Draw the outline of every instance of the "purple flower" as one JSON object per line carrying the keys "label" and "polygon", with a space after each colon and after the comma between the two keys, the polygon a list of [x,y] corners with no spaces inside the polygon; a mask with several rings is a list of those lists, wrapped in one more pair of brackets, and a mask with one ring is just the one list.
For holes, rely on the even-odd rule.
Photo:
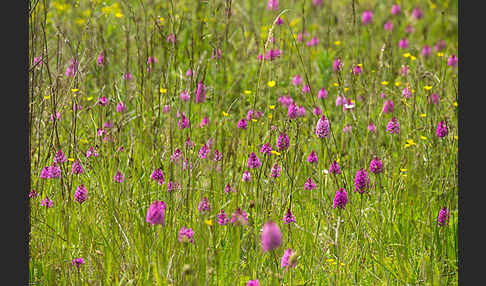
{"label": "purple flower", "polygon": [[109,129],[113,127],[114,126],[112,122],[110,121],[108,121],[103,124],[103,129]]}
{"label": "purple flower", "polygon": [[289,248],[284,252],[284,253],[281,259],[281,268],[283,268],[287,269],[290,267],[295,268],[297,265],[297,261],[296,252]]}
{"label": "purple flower", "polygon": [[74,196],[75,198],[75,200],[81,204],[85,201],[86,201],[87,197],[87,190],[83,183],[76,189],[76,191]]}
{"label": "purple flower", "polygon": [[285,225],[286,224],[292,223],[296,221],[295,218],[295,217],[292,213],[290,209],[291,208],[288,208],[286,214],[285,213],[283,220]]}
{"label": "purple flower", "polygon": [[126,106],[123,102],[119,102],[116,107],[116,112],[120,112],[118,113],[125,112],[127,110]]}
{"label": "purple flower", "polygon": [[431,53],[431,49],[430,46],[426,45],[422,48],[422,52],[421,50],[423,56],[426,58],[428,58],[429,57]]}
{"label": "purple flower", "polygon": [[39,192],[38,194],[37,191],[34,189],[32,189],[29,193],[29,198],[34,198],[39,196]]}
{"label": "purple flower", "polygon": [[448,62],[446,63],[450,66],[456,67],[454,66],[456,66],[458,61],[456,56],[454,54],[452,55],[448,58]]}
{"label": "purple flower", "polygon": [[60,167],[55,164],[57,163],[53,163],[53,165],[44,167],[41,171],[40,178],[46,179],[55,178],[60,178],[61,176],[61,171]]}
{"label": "purple flower", "polygon": [[428,97],[428,103],[430,104],[432,100],[433,105],[434,104],[438,104],[440,100],[439,96],[435,93],[434,93],[429,96]]}
{"label": "purple flower", "polygon": [[194,98],[195,103],[204,103],[205,99],[206,89],[205,85],[204,85],[201,80],[198,84],[196,92],[195,100]]}
{"label": "purple flower", "polygon": [[203,214],[211,211],[210,203],[207,197],[203,197],[199,203],[198,206],[198,212],[202,213]]}
{"label": "purple flower", "polygon": [[199,127],[201,128],[209,124],[209,118],[206,116],[204,116],[201,121]]}
{"label": "purple flower", "polygon": [[287,115],[289,119],[293,119],[298,117],[298,106],[293,103],[292,103],[288,106]]}
{"label": "purple flower", "polygon": [[79,270],[80,265],[81,265],[85,264],[85,262],[83,258],[76,258],[71,261],[72,266],[76,266]]}
{"label": "purple flower", "polygon": [[176,37],[174,33],[172,33],[168,35],[166,39],[167,39],[167,41],[171,43],[175,43],[176,41]]}
{"label": "purple flower", "polygon": [[[272,61],[277,58],[281,56],[282,52],[281,50],[275,49],[271,49],[266,53],[265,58],[267,60],[268,60]],[[262,55],[259,56],[262,57]],[[258,58],[261,59],[263,58]],[[277,22],[278,24],[278,21]]]}
{"label": "purple flower", "polygon": [[60,112],[56,112],[55,117],[54,114],[51,114],[50,117],[51,121],[59,121],[61,119],[61,115]]}
{"label": "purple flower", "polygon": [[79,63],[77,59],[71,59],[67,68],[65,72],[65,75],[69,77],[73,77],[77,71]]}
{"label": "purple flower", "polygon": [[406,87],[404,87],[402,91],[402,95],[406,98],[410,98],[412,94],[410,89]]}
{"label": "purple flower", "polygon": [[319,41],[318,37],[316,36],[312,37],[309,41],[306,42],[307,47],[308,45],[309,47],[318,45]]}
{"label": "purple flower", "polygon": [[384,29],[388,31],[392,31],[393,29],[393,23],[391,21],[387,21],[384,25]]}
{"label": "purple flower", "polygon": [[163,171],[159,168],[158,168],[154,170],[151,176],[152,179],[158,182],[159,185],[162,185],[164,182],[164,176]]}
{"label": "purple flower", "polygon": [[339,163],[335,160],[334,159],[330,166],[329,171],[332,174],[337,175],[335,174],[339,174],[341,173],[339,164],[337,164]]}
{"label": "purple flower", "polygon": [[82,174],[84,171],[82,166],[78,160],[75,160],[72,165],[72,174]]}
{"label": "purple flower", "polygon": [[131,73],[130,72],[126,72],[123,76],[123,79],[126,80],[131,80],[133,78]]}
{"label": "purple flower", "polygon": [[300,90],[304,93],[308,93],[310,90],[310,89],[309,85],[303,85],[302,90]]}
{"label": "purple flower", "polygon": [[338,95],[336,99],[335,104],[337,106],[342,106],[346,101],[345,97],[342,95]]}
{"label": "purple flower", "polygon": [[358,75],[362,73],[362,69],[361,68],[359,65],[357,65],[353,67],[352,72],[354,75]]}
{"label": "purple flower", "polygon": [[340,59],[335,59],[333,63],[333,71],[336,72],[340,71],[342,67],[342,63]]}
{"label": "purple flower", "polygon": [[301,76],[298,73],[292,80],[292,84],[296,86],[300,85],[302,82]]}
{"label": "purple flower", "polygon": [[67,160],[65,156],[65,155],[62,150],[58,150],[54,157],[53,161],[57,164],[58,163],[63,163],[67,161]]}
{"label": "purple flower", "polygon": [[205,159],[210,152],[210,147],[209,149],[208,144],[205,144],[200,148],[198,156],[202,159]]}
{"label": "purple flower", "polygon": [[310,176],[306,181],[304,187],[305,190],[312,190],[316,188],[316,185]]}
{"label": "purple flower", "polygon": [[267,143],[263,144],[260,150],[261,153],[265,155],[270,155],[272,150],[272,148],[270,144],[271,143]]}
{"label": "purple flower", "polygon": [[181,227],[183,228],[180,230],[178,238],[179,242],[186,243],[194,243],[194,233],[192,229],[192,228]]}
{"label": "purple flower", "polygon": [[277,24],[275,25],[279,25],[283,24],[283,21],[281,17],[278,17],[275,23]]}
{"label": "purple flower", "polygon": [[97,61],[97,65],[100,66],[104,66],[104,53],[102,50],[98,56]]}
{"label": "purple flower", "polygon": [[288,149],[289,145],[289,136],[285,133],[280,133],[278,138],[277,139],[277,147],[279,151],[286,150]]}
{"label": "purple flower", "polygon": [[168,186],[167,192],[172,192],[172,191],[180,189],[180,184],[172,181],[169,181],[167,186]]}
{"label": "purple flower", "polygon": [[264,224],[263,229],[261,234],[261,238],[262,248],[263,252],[274,250],[282,245],[282,234],[277,224],[272,221],[268,221],[268,222]]}
{"label": "purple flower", "polygon": [[413,26],[409,24],[409,25],[406,26],[405,31],[408,35],[409,34],[413,33],[414,29],[414,28]]}
{"label": "purple flower", "polygon": [[352,130],[352,125],[348,124],[344,126],[343,129],[343,133],[350,133]]}
{"label": "purple flower", "polygon": [[241,208],[239,208],[234,212],[233,212],[231,220],[231,223],[235,225],[246,225],[248,221],[247,213],[246,212],[241,210]]}
{"label": "purple flower", "polygon": [[184,111],[181,115],[181,116],[178,122],[179,129],[181,129],[188,128],[190,124],[190,122],[188,118],[186,117]]}
{"label": "purple flower", "polygon": [[46,198],[41,201],[41,206],[46,206],[44,207],[49,208],[53,206],[53,204],[52,199],[51,201],[47,195]]}
{"label": "purple flower", "polygon": [[102,106],[106,106],[108,103],[108,98],[105,96],[103,96],[98,99],[98,104]]}
{"label": "purple flower", "polygon": [[418,7],[417,7],[413,9],[412,14],[413,17],[418,20],[422,18],[423,14],[422,10]]}
{"label": "purple flower", "polygon": [[320,89],[317,96],[319,99],[324,98],[322,99],[328,98],[328,92],[324,87]]}
{"label": "purple flower", "polygon": [[99,155],[96,149],[92,146],[86,151],[86,157],[88,158],[93,156],[96,157]]}
{"label": "purple flower", "polygon": [[397,15],[401,13],[401,8],[398,4],[394,4],[391,9],[391,14],[393,15]]}
{"label": "purple flower", "polygon": [[338,208],[344,209],[348,201],[347,194],[346,190],[343,188],[341,188],[336,191],[336,192],[333,203],[333,207],[335,210],[336,206]]}
{"label": "purple flower", "polygon": [[444,120],[441,120],[438,124],[436,130],[436,136],[440,138],[446,137],[448,133],[448,129],[446,124]]}
{"label": "purple flower", "polygon": [[124,177],[122,173],[119,171],[117,171],[116,174],[113,179],[115,182],[122,183],[124,181]]}
{"label": "purple flower", "polygon": [[383,109],[383,113],[388,113],[393,112],[394,108],[394,104],[392,100],[387,100],[384,102]]}
{"label": "purple flower", "polygon": [[408,48],[409,44],[408,40],[406,39],[408,38],[403,38],[399,41],[399,45],[398,43],[400,49],[404,49]]}
{"label": "purple flower", "polygon": [[321,0],[312,0],[312,1],[315,6],[320,5],[324,2]]}
{"label": "purple flower", "polygon": [[313,113],[314,115],[319,116],[322,114],[322,109],[320,107],[316,106],[315,108],[314,106]]}
{"label": "purple flower", "polygon": [[181,150],[177,148],[170,157],[170,162],[178,161],[181,158],[182,154]]}
{"label": "purple flower", "polygon": [[148,55],[147,64],[148,65],[150,66],[153,62],[155,64],[157,61],[157,59],[154,55],[153,57],[149,56]]}
{"label": "purple flower", "polygon": [[221,210],[219,214],[217,216],[217,222],[221,225],[225,225],[229,222],[229,218],[228,217],[225,213],[224,210]]}
{"label": "purple flower", "polygon": [[253,280],[249,280],[246,285],[247,286],[260,286],[259,280],[257,279]]}
{"label": "purple flower", "polygon": [[369,132],[376,133],[376,127],[372,121],[368,126],[368,128]]}
{"label": "purple flower", "polygon": [[237,126],[240,129],[246,130],[248,125],[247,120],[243,118],[242,119],[238,121]]}
{"label": "purple flower", "polygon": [[222,155],[219,150],[216,149],[214,152],[214,158],[213,160],[217,162],[221,160],[222,160]]}
{"label": "purple flower", "polygon": [[372,173],[377,174],[382,173],[383,171],[383,164],[381,160],[376,156],[371,160],[369,168]]}
{"label": "purple flower", "polygon": [[440,51],[445,49],[446,47],[446,42],[443,40],[441,40],[437,42],[434,46],[434,50],[436,51]]}
{"label": "purple flower", "polygon": [[268,0],[267,6],[267,10],[278,10],[279,3],[278,0]]}
{"label": "purple flower", "polygon": [[373,14],[372,11],[368,10],[367,10],[363,12],[362,17],[362,22],[365,26],[366,25],[372,22],[373,18]]}
{"label": "purple flower", "polygon": [[358,193],[362,194],[369,188],[369,184],[370,180],[368,176],[366,171],[362,168],[363,169],[358,170],[355,177],[355,192],[360,192]]}
{"label": "purple flower", "polygon": [[313,163],[318,163],[318,159],[317,155],[314,150],[312,150],[307,159],[308,162],[312,164]]}
{"label": "purple flower", "polygon": [[249,156],[247,163],[247,167],[253,169],[253,168],[257,168],[261,166],[261,163],[258,158],[254,151]]}
{"label": "purple flower", "polygon": [[440,226],[444,226],[448,224],[449,220],[449,216],[450,216],[449,212],[445,206],[439,211],[439,212],[437,220],[437,224]]}
{"label": "purple flower", "polygon": [[242,181],[245,182],[250,182],[251,180],[251,176],[250,172],[246,171],[244,171],[242,175]]}
{"label": "purple flower", "polygon": [[186,77],[191,77],[192,75],[193,74],[191,69],[190,68],[186,71],[186,75],[185,73]]}
{"label": "purple flower", "polygon": [[387,127],[387,131],[392,134],[394,133],[398,134],[400,130],[400,125],[396,118],[394,117],[388,122]]}
{"label": "purple flower", "polygon": [[408,72],[408,67],[406,65],[402,65],[400,72],[403,74],[401,75],[407,76]]}
{"label": "purple flower", "polygon": [[227,193],[233,192],[235,191],[233,187],[228,183],[227,183],[224,189],[224,192]]}
{"label": "purple flower", "polygon": [[277,163],[275,163],[272,168],[271,171],[271,178],[275,178],[274,179],[280,176],[280,172],[281,168]]}
{"label": "purple flower", "polygon": [[36,56],[38,57],[35,57],[33,61],[33,65],[36,66],[42,63],[43,61],[42,62],[42,57],[40,56]]}
{"label": "purple flower", "polygon": [[330,127],[329,120],[323,115],[318,121],[316,125],[316,129],[315,134],[316,134],[318,138],[328,138],[330,133]]}

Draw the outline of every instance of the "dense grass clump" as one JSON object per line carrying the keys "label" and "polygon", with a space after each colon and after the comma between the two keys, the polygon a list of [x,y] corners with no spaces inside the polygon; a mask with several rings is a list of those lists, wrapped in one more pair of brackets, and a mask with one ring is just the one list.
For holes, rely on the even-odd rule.
{"label": "dense grass clump", "polygon": [[29,88],[30,164],[31,168],[29,261],[31,282],[41,285],[458,285],[457,124],[457,1],[379,1],[211,0],[91,1],[35,0],[29,18]]}

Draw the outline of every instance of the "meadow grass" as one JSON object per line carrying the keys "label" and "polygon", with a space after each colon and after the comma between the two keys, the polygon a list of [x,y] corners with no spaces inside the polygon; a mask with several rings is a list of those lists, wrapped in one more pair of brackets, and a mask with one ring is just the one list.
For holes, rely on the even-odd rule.
{"label": "meadow grass", "polygon": [[[32,1],[29,17],[29,108],[31,176],[29,258],[30,281],[39,285],[245,285],[256,278],[261,285],[458,285],[457,124],[457,65],[451,64],[451,57],[457,54],[457,1],[302,1],[280,0],[276,10],[267,9],[267,0],[164,1],[82,1]],[[271,251],[262,251],[261,229],[270,220],[278,224],[282,234],[282,245]],[[147,223],[147,211],[154,200],[166,203],[164,225]],[[247,213],[247,223],[219,225],[217,216],[223,209],[229,220],[238,208]],[[363,167],[370,181],[364,193],[355,192],[356,174]],[[288,247],[296,252],[296,267],[281,267],[281,258]],[[323,115],[330,121],[328,137],[318,138],[315,127]],[[332,207],[336,191],[342,187],[348,192],[345,208]],[[178,240],[182,226],[194,230],[193,243]],[[381,174],[370,171],[370,161],[377,156],[384,166]],[[439,210],[446,206],[450,217],[445,225],[438,225]],[[386,130],[393,116],[401,126],[397,135]],[[248,168],[248,157],[254,151],[261,166]],[[87,199],[80,203],[76,194],[81,184],[87,189]],[[437,126],[442,119],[447,124],[447,135],[437,136]],[[197,208],[204,197],[208,198],[210,210],[204,213]],[[372,21],[366,25],[361,21],[365,10],[373,11]],[[279,148],[281,133],[288,135],[289,148]],[[64,153],[65,161],[52,165],[58,150]],[[163,172],[161,185],[151,175],[158,168]],[[284,217],[290,208],[296,222],[284,223]],[[340,165],[341,174],[329,172],[334,160]],[[393,111],[383,112],[386,100],[393,100]],[[268,142],[273,151],[263,155],[260,147]],[[316,164],[306,161],[312,150],[318,157]],[[400,4],[401,12],[394,16],[390,12],[394,4]],[[280,176],[272,178],[273,165],[281,167]],[[337,58],[343,63],[338,72],[332,69]],[[48,170],[48,166],[59,167],[59,177]],[[81,164],[83,172],[72,171],[76,161]],[[245,170],[252,176],[249,182],[241,180]],[[424,14],[416,19],[413,9],[419,7]],[[409,47],[399,48],[399,42],[406,37]],[[427,57],[421,50],[426,44],[432,49]],[[81,257],[85,262],[77,267],[71,261]],[[392,30],[383,29],[388,20],[394,25]],[[241,128],[240,119],[245,119],[247,128]],[[124,180],[113,180],[118,171]],[[183,90],[191,99],[181,100]],[[362,73],[351,72],[359,64]],[[191,123],[183,129],[185,116]],[[316,185],[309,190],[309,177]],[[223,156],[215,161],[216,150]],[[209,147],[207,156],[200,150]],[[370,131],[371,122],[377,130]],[[179,148],[179,158],[173,154]]]}

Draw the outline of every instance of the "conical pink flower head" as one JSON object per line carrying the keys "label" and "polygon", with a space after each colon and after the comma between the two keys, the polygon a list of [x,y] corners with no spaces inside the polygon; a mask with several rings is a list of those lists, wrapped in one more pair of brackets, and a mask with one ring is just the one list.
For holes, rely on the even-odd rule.
{"label": "conical pink flower head", "polygon": [[149,223],[155,225],[155,224],[159,224],[164,225],[165,221],[165,213],[166,205],[164,201],[154,201],[150,206],[147,211],[146,220]]}
{"label": "conical pink flower head", "polygon": [[264,224],[262,233],[261,234],[261,238],[262,248],[263,252],[274,250],[282,245],[282,234],[277,224],[272,221],[268,221],[268,222]]}
{"label": "conical pink flower head", "polygon": [[334,210],[336,207],[339,208],[344,209],[348,201],[347,194],[346,190],[344,188],[340,188],[336,193],[334,198],[333,205]]}
{"label": "conical pink flower head", "polygon": [[247,164],[248,169],[249,168],[257,168],[261,166],[261,163],[258,158],[254,151],[249,156]]}
{"label": "conical pink flower head", "polygon": [[316,132],[315,130],[316,135],[320,138],[329,138],[330,128],[329,120],[323,115],[318,121],[316,127]]}
{"label": "conical pink flower head", "polygon": [[445,121],[441,120],[437,126],[436,131],[436,136],[440,138],[446,137],[448,133],[448,129],[446,124]]}

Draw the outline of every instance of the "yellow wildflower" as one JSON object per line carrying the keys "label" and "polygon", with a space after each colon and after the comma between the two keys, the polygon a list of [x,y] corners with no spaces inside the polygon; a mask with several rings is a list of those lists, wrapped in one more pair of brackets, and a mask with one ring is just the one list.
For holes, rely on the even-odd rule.
{"label": "yellow wildflower", "polygon": [[270,81],[266,84],[270,87],[274,87],[276,84],[276,82],[272,80],[273,81]]}
{"label": "yellow wildflower", "polygon": [[213,224],[212,220],[210,219],[204,221],[206,225],[207,224],[208,226],[212,226]]}

